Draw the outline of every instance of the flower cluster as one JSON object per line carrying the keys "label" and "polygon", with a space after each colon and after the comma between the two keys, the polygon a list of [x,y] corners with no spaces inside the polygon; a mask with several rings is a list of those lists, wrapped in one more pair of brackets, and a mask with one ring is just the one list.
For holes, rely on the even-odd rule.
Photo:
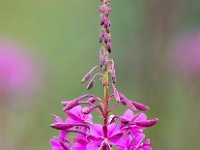
{"label": "flower cluster", "polygon": [[[53,115],[55,119],[55,123],[51,124],[51,127],[60,131],[59,136],[52,139],[51,141],[52,149],[55,150],[111,150],[116,147],[119,150],[151,150],[151,144],[150,139],[145,139],[145,134],[142,132],[146,129],[154,125],[158,122],[158,119],[156,118],[148,120],[146,115],[142,112],[149,109],[149,107],[143,104],[129,99],[121,92],[115,87],[116,77],[114,64],[114,60],[109,57],[112,47],[110,32],[110,18],[109,18],[111,11],[110,4],[110,0],[101,0],[102,4],[99,9],[101,14],[100,19],[100,26],[99,41],[101,45],[100,47],[99,64],[91,69],[83,78],[81,81],[83,83],[90,79],[87,86],[87,90],[93,88],[96,78],[99,77],[102,81],[102,85],[104,89],[104,97],[102,98],[96,96],[92,94],[86,94],[72,100],[62,102],[63,110],[67,117],[64,121],[60,117]],[[122,116],[113,114],[113,110],[120,105],[123,105],[127,107],[127,109]],[[92,115],[95,110],[103,120],[103,123],[101,124],[93,122],[93,118]],[[94,74],[96,69],[103,70]],[[110,87],[113,91],[109,92]],[[111,77],[112,81],[108,82]],[[113,100],[114,104],[110,102]]]}
{"label": "flower cluster", "polygon": [[[103,101],[99,98],[91,94],[87,94],[73,100],[65,102],[66,101],[62,102],[63,106],[63,110],[67,117],[67,119],[63,120],[57,116],[53,115],[55,119],[56,123],[51,124],[51,127],[55,129],[60,130],[60,135],[56,138],[51,139],[51,143],[53,150],[93,150],[110,150],[114,147],[116,147],[120,150],[151,150],[151,144],[149,139],[146,139],[143,143],[145,136],[143,132],[146,128],[150,127],[157,123],[158,119],[147,120],[147,116],[143,112],[139,112],[134,114],[134,112],[141,110],[147,110],[149,106],[136,102],[132,101],[128,99],[121,93],[119,93],[120,101],[116,104],[120,103],[127,106],[129,109],[121,116],[113,115],[111,114],[108,118],[107,123],[102,125],[93,122],[92,117],[92,112],[95,110],[99,111],[104,117],[105,115],[103,109]],[[108,112],[108,113],[112,112],[112,107]],[[94,104],[100,101],[100,104]],[[89,105],[83,107],[80,105]],[[74,132],[76,134],[70,134]]]}

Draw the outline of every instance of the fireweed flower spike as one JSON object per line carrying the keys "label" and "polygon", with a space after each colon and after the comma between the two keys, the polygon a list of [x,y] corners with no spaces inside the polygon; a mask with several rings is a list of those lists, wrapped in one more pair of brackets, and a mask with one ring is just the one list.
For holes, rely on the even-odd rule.
{"label": "fireweed flower spike", "polygon": [[[102,86],[104,90],[103,98],[100,98],[94,95],[88,93],[72,100],[62,102],[63,110],[67,118],[63,120],[59,116],[53,115],[56,122],[50,125],[50,126],[55,129],[60,131],[59,136],[52,139],[50,143],[52,147],[52,150],[111,150],[114,148],[120,150],[152,150],[151,145],[150,139],[145,139],[144,130],[154,125],[158,122],[157,118],[152,119],[148,119],[144,111],[148,110],[149,107],[139,102],[134,101],[129,99],[121,92],[117,89],[115,85],[116,79],[114,60],[108,56],[112,50],[112,42],[111,38],[110,29],[111,24],[110,19],[111,10],[110,5],[111,0],[100,0],[102,4],[99,8],[100,16],[99,43],[100,43],[99,56],[99,64],[91,69],[86,75],[82,78],[81,83],[87,82],[89,79],[86,89],[89,90],[94,87],[94,83],[97,78],[100,78],[102,81]],[[120,104],[128,108],[122,116],[112,114],[113,110]],[[94,111],[98,111],[103,119],[101,124],[93,122],[92,119],[93,119],[92,114]],[[93,73],[97,69],[101,69],[101,72]],[[113,107],[110,102],[115,99]],[[93,77],[90,76],[94,73]]]}

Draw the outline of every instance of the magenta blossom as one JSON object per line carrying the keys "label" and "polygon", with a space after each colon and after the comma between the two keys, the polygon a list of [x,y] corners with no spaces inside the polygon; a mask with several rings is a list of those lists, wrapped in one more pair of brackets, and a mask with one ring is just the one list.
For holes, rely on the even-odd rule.
{"label": "magenta blossom", "polygon": [[[99,52],[99,65],[94,66],[82,79],[81,83],[89,82],[86,88],[88,91],[95,86],[96,79],[100,76],[101,83],[104,89],[103,99],[89,93],[69,101],[64,101],[62,102],[64,114],[68,117],[64,120],[55,115],[54,115],[56,123],[51,124],[51,127],[60,131],[59,136],[51,140],[52,149],[55,150],[111,150],[115,149],[122,150],[152,150],[149,138],[145,140],[144,130],[158,123],[158,119],[156,118],[148,120],[144,111],[149,110],[149,106],[143,104],[129,99],[115,87],[116,79],[114,60],[108,56],[112,50],[112,42],[110,32],[110,15],[111,11],[110,4],[111,0],[100,0],[102,4],[99,9],[100,14],[100,22],[99,41],[101,45]],[[113,114],[113,110],[119,105],[124,105],[127,109],[122,116]],[[102,124],[95,122],[92,116],[96,112],[102,119]],[[94,73],[98,68],[100,71],[94,74]]]}
{"label": "magenta blossom", "polygon": [[108,150],[111,149],[112,146],[116,146],[120,143],[117,143],[121,140],[120,139],[123,135],[122,130],[120,130],[120,126],[116,124],[110,124],[106,127],[99,124],[93,124],[90,129],[90,133],[87,137],[88,141],[89,139],[89,144],[87,145],[87,149],[100,149],[104,147],[107,147]]}
{"label": "magenta blossom", "polygon": [[200,74],[200,33],[198,30],[197,32],[193,32],[189,33],[186,34],[181,37],[177,38],[172,47],[173,57],[173,62],[175,62],[177,69],[191,75],[194,74]]}
{"label": "magenta blossom", "polygon": [[32,60],[28,54],[24,52],[20,51],[23,49],[15,45],[10,42],[0,41],[0,88],[4,89],[6,91],[21,91],[26,90],[26,89],[31,87],[33,83],[34,75],[35,71],[35,66]]}

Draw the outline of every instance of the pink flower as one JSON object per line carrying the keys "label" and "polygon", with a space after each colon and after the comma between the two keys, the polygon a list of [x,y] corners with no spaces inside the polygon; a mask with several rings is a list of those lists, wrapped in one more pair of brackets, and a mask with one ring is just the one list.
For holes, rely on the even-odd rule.
{"label": "pink flower", "polygon": [[50,142],[52,146],[52,150],[70,150],[70,148],[69,144],[65,141],[61,141],[58,139],[52,139]]}
{"label": "pink flower", "polygon": [[90,135],[87,136],[88,139],[90,143],[87,145],[87,149],[98,149],[104,147],[104,146],[110,148],[113,146],[117,146],[120,139],[123,135],[122,131],[120,129],[119,125],[115,124],[111,124],[106,127],[101,126],[103,125],[97,124],[93,124],[90,129]]}
{"label": "pink flower", "polygon": [[176,66],[179,70],[184,72],[188,74],[195,74],[200,73],[200,32],[198,31],[196,32],[194,32],[188,33],[177,39],[174,43],[172,49],[173,59],[176,65]]}
{"label": "pink flower", "polygon": [[0,41],[0,83],[2,87],[5,91],[21,91],[26,90],[26,89],[31,87],[33,83],[35,68],[35,67],[30,57],[27,53],[20,51],[23,48],[19,48],[15,45],[10,42],[8,42]]}

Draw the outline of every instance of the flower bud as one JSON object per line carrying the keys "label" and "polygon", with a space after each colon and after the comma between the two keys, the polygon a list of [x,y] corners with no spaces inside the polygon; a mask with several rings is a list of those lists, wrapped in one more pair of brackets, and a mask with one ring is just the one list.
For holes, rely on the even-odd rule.
{"label": "flower bud", "polygon": [[93,97],[90,98],[86,101],[91,104],[95,103],[96,101],[97,100]]}
{"label": "flower bud", "polygon": [[106,17],[105,19],[104,17],[104,24],[105,28],[109,27],[110,25],[110,19]]}
{"label": "flower bud", "polygon": [[105,19],[103,15],[101,15],[100,18],[100,25],[106,24],[105,23]]}
{"label": "flower bud", "polygon": [[110,38],[110,37],[109,33],[104,33],[104,41],[106,44],[111,41]]}
{"label": "flower bud", "polygon": [[93,87],[95,82],[95,78],[92,78],[88,84],[86,88],[88,90],[89,90]]}
{"label": "flower bud", "polygon": [[81,83],[82,83],[86,82],[90,77],[94,70],[100,66],[95,66],[82,78]]}
{"label": "flower bud", "polygon": [[99,34],[99,43],[102,43],[104,36],[104,30],[102,29],[100,29]]}
{"label": "flower bud", "polygon": [[99,65],[102,67],[104,63],[104,56],[102,50],[102,46],[99,51]]}
{"label": "flower bud", "polygon": [[112,43],[110,41],[107,45],[107,49],[110,54],[112,50]]}
{"label": "flower bud", "polygon": [[120,97],[120,103],[126,106],[132,110],[132,111],[136,111],[137,110],[135,106],[133,104],[131,100],[130,100],[121,93],[119,93]]}
{"label": "flower bud", "polygon": [[74,100],[66,102],[62,102],[60,103],[64,106],[63,110],[69,110],[78,105],[79,105],[79,100],[78,99],[74,99]]}
{"label": "flower bud", "polygon": [[118,103],[119,102],[121,101],[119,93],[113,83],[112,82],[112,87],[114,91],[113,93],[114,95],[114,97]]}
{"label": "flower bud", "polygon": [[138,102],[133,101],[132,104],[139,110],[144,111],[149,110],[149,106],[143,104]]}
{"label": "flower bud", "polygon": [[99,108],[101,109],[101,106],[99,105],[95,105],[90,107],[85,107],[82,109],[82,113],[84,113],[86,115],[92,112],[94,109]]}
{"label": "flower bud", "polygon": [[[106,7],[105,13],[107,17],[108,16],[109,16],[111,12],[112,11],[110,7]],[[108,3],[110,3],[109,1]]]}
{"label": "flower bud", "polygon": [[138,126],[145,127],[150,127],[156,124],[159,120],[158,118],[154,118],[154,119],[144,121],[136,122],[137,127]]}
{"label": "flower bud", "polygon": [[102,79],[102,85],[105,86],[106,84],[105,76],[103,74]]}
{"label": "flower bud", "polygon": [[104,13],[105,9],[104,5],[101,5],[99,8],[99,12]]}
{"label": "flower bud", "polygon": [[55,124],[51,124],[50,127],[51,127],[58,130],[65,130],[73,127],[74,125],[73,124],[61,123],[53,123]]}
{"label": "flower bud", "polygon": [[81,83],[83,83],[89,79],[91,74],[90,73],[89,71],[83,78],[82,77]]}
{"label": "flower bud", "polygon": [[110,70],[110,74],[114,84],[116,81],[116,76],[114,64],[114,61],[112,59],[112,66]]}

